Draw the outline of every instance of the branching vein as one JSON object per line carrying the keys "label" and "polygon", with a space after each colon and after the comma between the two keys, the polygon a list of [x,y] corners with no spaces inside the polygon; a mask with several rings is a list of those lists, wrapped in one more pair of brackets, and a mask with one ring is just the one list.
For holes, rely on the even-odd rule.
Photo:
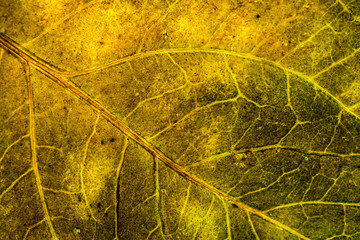
{"label": "branching vein", "polygon": [[33,168],[36,180],[36,183],[41,202],[47,224],[50,230],[52,238],[55,240],[57,240],[57,237],[51,221],[51,220],[45,200],[45,198],[42,187],[41,180],[37,163],[36,139],[35,134],[35,125],[34,106],[33,99],[32,86],[30,72],[30,66],[31,65],[27,64],[26,73],[28,84],[29,109],[30,133],[31,152],[32,158]]}
{"label": "branching vein", "polygon": [[[277,226],[289,232],[302,239],[310,239],[295,230],[275,220],[258,210],[250,207],[238,201],[227,194],[222,192],[185,171],[182,167],[175,163],[151,144],[128,127],[100,104],[91,98],[84,92],[76,86],[64,78],[65,75],[54,70],[42,63],[5,38],[0,35],[0,44],[4,46],[11,51],[45,74],[51,79],[56,82],[69,91],[76,95],[99,112],[118,129],[141,146],[150,153],[162,161],[165,165],[185,178],[206,189],[211,192],[245,210],[252,213]],[[225,50],[211,49],[175,49],[156,51],[138,54],[114,62],[107,66],[118,64],[135,58],[148,55],[161,54],[168,52],[204,52],[242,57],[261,62],[265,62],[301,77],[305,80],[311,83],[338,102],[345,109],[350,112],[344,105],[327,91],[319,86],[313,80],[302,74],[293,70],[287,69],[276,63],[247,54],[242,54]],[[40,196],[47,221],[54,239],[57,239],[48,214],[37,167],[36,157],[33,112],[32,94],[29,90],[30,99],[31,131],[30,135],[31,137],[33,157],[33,164]],[[80,74],[82,74],[107,67],[105,65],[95,69],[84,71]]]}
{"label": "branching vein", "polygon": [[81,164],[80,176],[81,190],[82,194],[83,194],[86,206],[88,209],[92,218],[96,221],[94,222],[98,222],[98,221],[94,216],[92,213],[92,211],[88,201],[85,189],[84,178],[83,176],[84,168],[86,164],[86,159],[89,146],[91,140],[94,135],[95,135],[96,131],[96,127],[99,120],[100,114],[101,113],[98,113],[93,128],[93,130],[86,142],[85,147],[85,148]]}

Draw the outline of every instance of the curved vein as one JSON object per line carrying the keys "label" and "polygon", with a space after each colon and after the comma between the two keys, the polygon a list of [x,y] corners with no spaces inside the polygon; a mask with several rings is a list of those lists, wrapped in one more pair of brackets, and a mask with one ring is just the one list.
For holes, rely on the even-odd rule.
{"label": "curved vein", "polygon": [[12,182],[10,186],[3,191],[0,195],[0,201],[5,195],[5,194],[9,192],[16,184],[30,172],[34,169],[32,168],[29,169],[24,173],[17,178],[17,179]]}
{"label": "curved vein", "polygon": [[9,150],[15,145],[25,138],[29,137],[29,134],[25,134],[27,135],[22,136],[18,139],[12,143],[7,147],[6,148],[2,155],[0,159],[0,163],[2,162],[6,155]]}
{"label": "curved vein", "polygon": [[35,134],[35,121],[34,110],[33,99],[32,86],[30,74],[30,66],[27,62],[26,73],[28,84],[28,88],[29,106],[30,138],[31,151],[33,167],[34,172],[39,195],[40,197],[41,204],[44,212],[46,221],[51,233],[52,239],[57,240],[57,237],[51,221],[51,219],[46,204],[42,186],[41,184],[41,180],[37,163],[36,139]]}
{"label": "curved vein", "polygon": [[[316,77],[320,74],[333,67],[333,64],[325,70],[314,76],[310,77],[293,69],[287,68],[276,62],[252,55],[248,53],[241,53],[233,51],[218,49],[194,48],[164,49],[160,50],[137,53],[136,54],[119,59],[104,65],[77,72],[70,73],[60,72],[48,66],[23,50],[21,47],[7,39],[4,35],[0,34],[0,45],[2,45],[31,64],[36,68],[55,79],[64,87],[68,86],[62,81],[58,81],[64,77],[71,77],[78,76],[97,71],[113,66],[139,58],[153,55],[173,53],[203,53],[218,54],[237,57],[258,62],[263,62],[299,77],[321,91],[326,95],[332,99],[347,112],[354,116],[360,120],[360,116],[354,112],[326,89],[319,85],[314,79]],[[360,48],[354,51],[353,53],[336,63],[344,61],[352,56],[360,50]]]}
{"label": "curved vein", "polygon": [[287,208],[295,206],[308,205],[338,205],[345,206],[360,207],[360,203],[354,203],[336,202],[332,202],[314,201],[307,201],[303,202],[299,202],[291,203],[274,207],[273,208],[262,211],[264,213],[270,212],[276,210]]}
{"label": "curved vein", "polygon": [[95,221],[95,222],[99,222],[99,220],[95,218],[94,213],[93,215],[92,210],[89,203],[85,189],[84,176],[83,178],[84,167],[86,164],[86,160],[89,147],[91,140],[96,133],[96,129],[100,116],[100,114],[98,113],[93,126],[93,129],[85,144],[85,147],[83,156],[81,164],[80,174],[80,178],[81,192],[84,197],[85,204],[89,211],[91,216]]}
{"label": "curved vein", "polygon": [[[100,112],[103,116],[117,128],[130,138],[132,139],[150,153],[159,159],[168,167],[191,182],[201,186],[216,195],[232,203],[246,211],[250,212],[275,225],[289,232],[302,239],[310,239],[291,228],[273,219],[265,214],[261,211],[250,207],[236,200],[232,197],[186,172],[182,167],[174,162],[159,150],[153,146],[147,141],[128,127],[100,104],[88,96],[88,95],[75,85],[68,81],[60,74],[34,58],[0,35],[0,43],[6,47],[15,54],[34,66],[51,79],[69,91],[76,95],[96,110]],[[42,189],[36,160],[35,137],[34,133],[33,108],[31,88],[29,88],[30,103],[31,129],[31,137],[34,169],[40,196],[47,222],[50,228],[53,238],[57,239],[48,213]],[[232,55],[237,55],[237,53],[230,53],[229,51],[221,50],[212,50],[213,53]],[[258,60],[258,58],[252,56],[252,59]],[[209,50],[197,50],[205,52]]]}
{"label": "curved vein", "polygon": [[100,1],[98,0],[94,0],[92,1],[82,5],[78,6],[78,8],[66,15],[59,20],[51,26],[45,30],[37,36],[29,41],[21,45],[24,47],[29,45],[36,41],[57,27],[62,23],[69,19],[76,14],[80,12],[84,9],[91,5],[95,4],[96,3]]}
{"label": "curved vein", "polygon": [[354,112],[326,89],[319,85],[314,79],[323,73],[329,70],[340,63],[354,56],[360,49],[356,49],[353,53],[346,57],[331,65],[327,68],[321,71],[317,74],[311,77],[304,74],[300,72],[283,66],[279,63],[269,60],[247,53],[241,53],[227,50],[217,49],[195,48],[194,49],[188,48],[183,49],[166,49],[139,53],[129,56],[122,58],[104,65],[88,69],[81,71],[70,73],[57,73],[63,76],[72,77],[78,76],[90,73],[104,69],[113,66],[126,62],[140,58],[155,55],[174,53],[202,53],[217,54],[229,56],[237,57],[254,61],[266,63],[274,67],[281,69],[286,72],[290,73],[298,77],[314,86],[314,88],[318,89],[326,95],[332,99],[346,111],[360,120],[360,116]]}

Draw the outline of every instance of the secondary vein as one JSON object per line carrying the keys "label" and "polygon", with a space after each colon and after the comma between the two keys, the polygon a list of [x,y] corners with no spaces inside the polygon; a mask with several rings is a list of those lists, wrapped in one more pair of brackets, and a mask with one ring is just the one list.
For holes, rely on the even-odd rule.
{"label": "secondary vein", "polygon": [[[4,38],[0,34],[0,44],[6,47],[15,54],[32,65],[46,75],[51,79],[63,87],[76,95],[96,110],[100,112],[108,121],[130,138],[136,142],[153,155],[158,158],[168,167],[187,179],[201,186],[211,192],[233,203],[239,207],[256,215],[273,224],[278,226],[302,239],[308,240],[308,238],[287,226],[269,217],[262,212],[237,201],[233,198],[188,173],[179,165],[172,161],[164,154],[135,132],[118,119],[109,111],[102,106],[74,84],[68,81],[56,71],[48,67],[31,56]],[[47,221],[54,239],[57,239],[53,228],[50,219],[46,206],[40,180],[39,174],[37,169],[36,156],[33,160],[34,166],[34,171],[37,177],[37,182],[41,198]],[[32,136],[33,145],[35,148],[35,136],[33,131],[30,135]],[[31,115],[33,115],[32,108],[32,96],[30,102]],[[33,95],[30,91],[28,95]],[[36,153],[35,149],[32,150]]]}
{"label": "secondary vein", "polygon": [[29,109],[30,135],[31,151],[33,167],[34,172],[36,180],[36,183],[42,206],[45,216],[46,221],[51,233],[52,237],[52,239],[57,240],[57,237],[51,221],[51,220],[45,200],[43,189],[41,184],[41,180],[37,163],[36,139],[35,134],[35,122],[34,113],[33,96],[31,79],[30,72],[30,65],[28,64],[27,63],[26,74],[28,82],[28,89],[29,105]]}

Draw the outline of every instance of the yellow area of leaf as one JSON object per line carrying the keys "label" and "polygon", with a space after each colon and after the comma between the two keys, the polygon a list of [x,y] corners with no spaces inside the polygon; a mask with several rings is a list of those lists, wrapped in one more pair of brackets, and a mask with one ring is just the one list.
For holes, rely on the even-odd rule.
{"label": "yellow area of leaf", "polygon": [[1,82],[0,98],[4,106],[0,111],[0,230],[0,238],[34,239],[326,239],[359,237],[359,207],[358,166],[360,153],[359,70],[360,28],[356,4],[346,1],[143,1],[95,1],[59,1],[5,2],[0,29],[0,78]]}

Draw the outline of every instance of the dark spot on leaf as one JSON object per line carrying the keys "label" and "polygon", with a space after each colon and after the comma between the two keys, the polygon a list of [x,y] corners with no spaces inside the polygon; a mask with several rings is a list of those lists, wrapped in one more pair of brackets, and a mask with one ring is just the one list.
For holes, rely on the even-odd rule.
{"label": "dark spot on leaf", "polygon": [[101,207],[101,203],[97,203],[97,207],[100,208]]}
{"label": "dark spot on leaf", "polygon": [[101,145],[104,145],[105,141],[103,140],[101,140]]}
{"label": "dark spot on leaf", "polygon": [[110,142],[114,142],[115,140],[115,138],[111,138],[110,141]]}
{"label": "dark spot on leaf", "polygon": [[233,204],[231,205],[235,208],[237,208],[239,207],[235,204]]}
{"label": "dark spot on leaf", "polygon": [[258,14],[257,13],[256,18],[260,18],[260,15]]}

